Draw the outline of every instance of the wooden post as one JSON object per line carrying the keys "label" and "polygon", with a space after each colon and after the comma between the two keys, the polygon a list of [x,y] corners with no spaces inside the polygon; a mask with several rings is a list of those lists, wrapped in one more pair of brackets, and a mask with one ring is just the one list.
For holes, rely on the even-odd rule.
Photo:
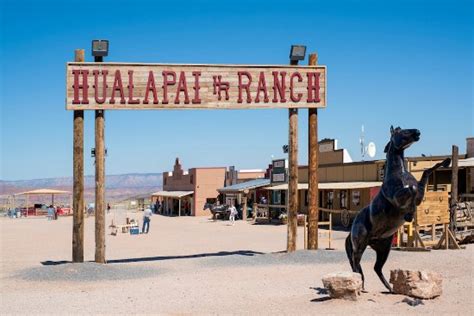
{"label": "wooden post", "polygon": [[[73,194],[72,196],[73,202],[71,206],[73,213],[73,225],[72,248],[72,262],[84,262],[84,110],[75,110],[73,116]],[[75,51],[75,62],[85,62],[84,49],[79,49]]]}
{"label": "wooden post", "polygon": [[271,218],[272,220],[270,206],[273,202],[272,203],[273,197],[273,191],[271,190],[267,190],[267,213],[268,223],[271,223]]}
{"label": "wooden post", "polygon": [[304,248],[305,250],[308,249],[308,242],[307,225],[308,225],[307,220],[308,220],[307,215],[304,215],[304,230],[303,228],[304,232]]}
{"label": "wooden post", "polygon": [[245,192],[243,195],[243,201],[242,216],[242,220],[245,222],[247,219],[247,205],[248,201],[247,199],[247,195]]}
{"label": "wooden post", "polygon": [[[318,138],[318,112],[317,108],[309,108],[308,111],[308,183],[308,249],[313,250],[318,250],[318,230],[319,208],[318,174],[318,157],[319,153]],[[309,54],[309,65],[317,65],[317,53]]]}
{"label": "wooden post", "polygon": [[95,241],[96,245],[95,252],[95,263],[105,263],[105,156],[104,133],[104,110],[96,110],[95,113],[95,181],[96,185],[95,190]]}
{"label": "wooden post", "polygon": [[288,221],[287,234],[287,251],[292,252],[296,250],[297,226],[298,196],[298,140],[298,109],[289,109],[289,178],[288,193],[289,191],[287,217]]}
{"label": "wooden post", "polygon": [[456,207],[458,195],[458,159],[459,157],[458,146],[454,145],[452,147],[452,165],[451,188],[451,192],[450,215],[450,228],[452,232],[455,232],[457,227],[456,218]]}
{"label": "wooden post", "polygon": [[445,242],[445,250],[448,250],[449,248],[449,236],[448,232],[449,228],[449,224],[444,224],[445,240],[446,244]]}

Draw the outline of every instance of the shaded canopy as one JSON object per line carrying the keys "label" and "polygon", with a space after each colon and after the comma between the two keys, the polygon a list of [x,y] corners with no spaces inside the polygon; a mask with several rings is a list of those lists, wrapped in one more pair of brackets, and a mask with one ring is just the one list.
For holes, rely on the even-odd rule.
{"label": "shaded canopy", "polygon": [[170,197],[173,198],[181,198],[185,196],[190,195],[194,193],[194,191],[159,191],[152,194],[152,196]]}
{"label": "shaded canopy", "polygon": [[69,191],[60,190],[50,189],[35,189],[37,190],[33,190],[19,193],[13,194],[16,195],[31,195],[50,194],[71,194],[71,192]]}

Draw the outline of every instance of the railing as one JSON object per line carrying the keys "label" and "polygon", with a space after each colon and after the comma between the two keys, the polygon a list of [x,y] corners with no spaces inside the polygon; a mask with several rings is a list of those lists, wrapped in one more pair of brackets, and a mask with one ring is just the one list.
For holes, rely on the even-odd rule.
{"label": "railing", "polygon": [[[341,210],[336,210],[324,208],[319,208],[320,212],[324,212],[329,214],[329,219],[326,221],[318,221],[318,228],[322,226],[327,226],[328,230],[325,234],[327,234],[327,238],[320,238],[319,241],[327,241],[328,245],[327,250],[333,250],[332,245],[332,214],[340,214],[345,212],[357,214],[357,211]],[[285,205],[263,204],[253,203],[254,217],[255,222],[259,218],[263,219],[267,219],[270,224],[271,218],[270,208],[281,208],[285,209],[288,207]],[[304,249],[308,248],[307,232],[308,224],[307,215],[304,215]]]}

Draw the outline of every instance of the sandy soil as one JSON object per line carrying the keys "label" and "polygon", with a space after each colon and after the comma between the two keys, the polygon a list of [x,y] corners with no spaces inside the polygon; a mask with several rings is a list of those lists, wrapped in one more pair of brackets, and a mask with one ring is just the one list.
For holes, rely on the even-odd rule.
{"label": "sandy soil", "polygon": [[[322,289],[321,277],[326,273],[350,270],[343,248],[344,232],[335,232],[333,246],[337,250],[301,251],[291,254],[281,253],[286,247],[286,226],[255,225],[238,221],[234,227],[225,222],[191,217],[173,218],[154,216],[149,234],[134,236],[123,234],[116,236],[107,235],[107,265],[61,263],[71,259],[72,218],[61,218],[57,221],[48,221],[44,218],[12,219],[0,218],[1,241],[0,302],[2,314],[187,314],[315,314],[392,315],[409,314],[468,315],[473,313],[473,244],[462,250],[441,250],[421,253],[392,251],[384,270],[386,277],[395,268],[433,270],[444,276],[442,297],[414,306],[407,304],[404,296],[386,294],[383,286],[373,271],[374,255],[372,249],[366,252],[362,265],[366,275],[366,291],[357,302],[330,300]],[[85,259],[94,261],[94,217],[86,218],[85,241]],[[107,216],[107,222],[124,222],[125,212],[116,210]],[[302,228],[298,232],[298,249],[303,247]],[[139,218],[140,214],[127,214]]]}

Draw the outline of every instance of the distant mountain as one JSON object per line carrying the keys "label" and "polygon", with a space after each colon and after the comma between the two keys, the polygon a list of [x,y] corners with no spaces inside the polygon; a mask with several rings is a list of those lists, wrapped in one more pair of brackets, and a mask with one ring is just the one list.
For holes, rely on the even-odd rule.
{"label": "distant mountain", "polygon": [[[106,175],[106,188],[132,188],[151,187],[162,186],[162,173],[131,173],[133,174],[111,175]],[[72,177],[61,177],[57,178],[46,178],[42,179],[20,180],[12,181],[0,180],[0,186],[23,188],[42,188],[65,187],[72,187]],[[94,176],[85,176],[85,187],[94,187]]]}
{"label": "distant mountain", "polygon": [[[106,199],[111,201],[122,200],[134,195],[145,194],[157,191],[162,188],[162,173],[132,173],[134,174],[110,175],[106,176]],[[60,177],[58,178],[52,178],[25,180],[10,181],[0,180],[0,195],[5,195],[17,193],[35,189],[44,188],[58,189],[72,191],[72,177]],[[94,193],[95,181],[94,176],[85,176],[85,197],[88,202],[94,200]],[[66,201],[66,197],[60,199]]]}

